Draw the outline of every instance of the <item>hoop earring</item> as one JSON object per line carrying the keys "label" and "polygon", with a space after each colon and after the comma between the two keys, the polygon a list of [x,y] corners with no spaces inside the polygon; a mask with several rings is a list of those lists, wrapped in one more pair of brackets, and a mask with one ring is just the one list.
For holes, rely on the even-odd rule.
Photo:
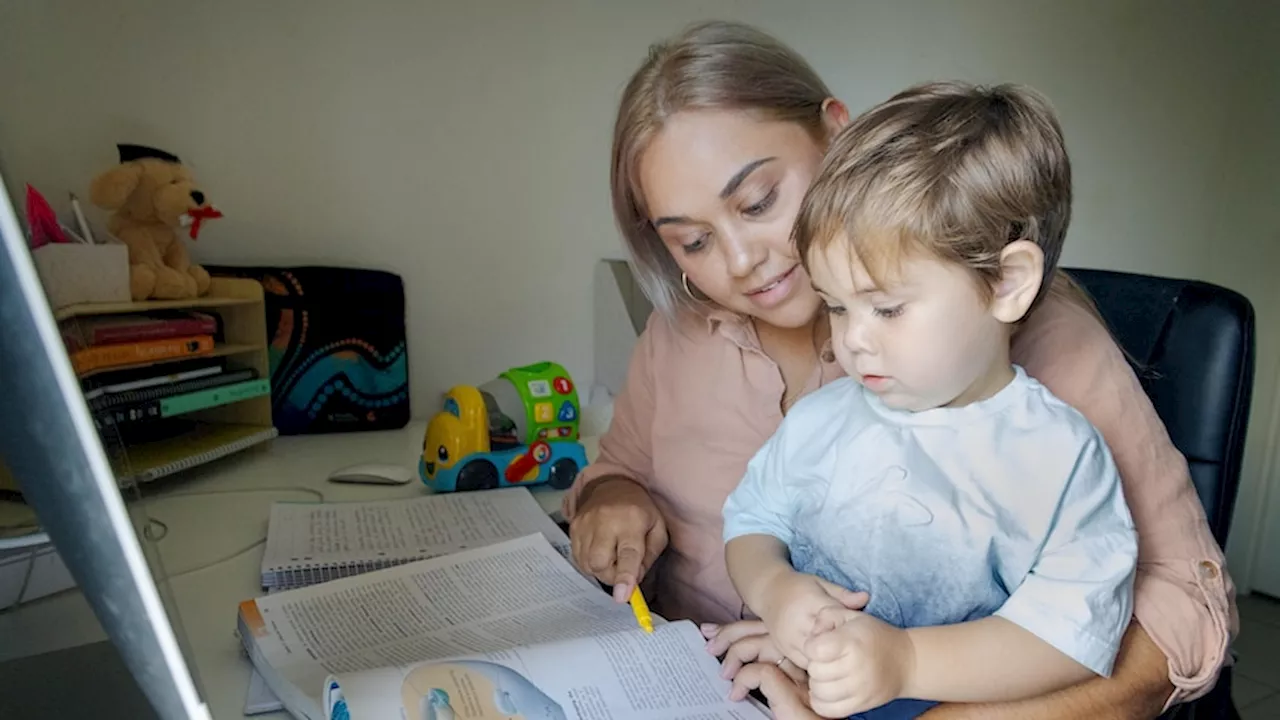
{"label": "hoop earring", "polygon": [[709,302],[710,298],[704,295],[700,297],[693,290],[688,279],[687,273],[682,272],[681,275],[683,288],[686,294],[693,300],[699,303],[705,303]]}

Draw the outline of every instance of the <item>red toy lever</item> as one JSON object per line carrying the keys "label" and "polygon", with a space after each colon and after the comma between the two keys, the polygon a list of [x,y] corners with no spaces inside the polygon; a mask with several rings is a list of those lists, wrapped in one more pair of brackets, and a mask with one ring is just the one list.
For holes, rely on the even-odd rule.
{"label": "red toy lever", "polygon": [[531,445],[528,451],[511,462],[504,471],[505,479],[510,483],[517,483],[522,481],[529,472],[548,460],[551,454],[551,449],[548,443],[541,440]]}

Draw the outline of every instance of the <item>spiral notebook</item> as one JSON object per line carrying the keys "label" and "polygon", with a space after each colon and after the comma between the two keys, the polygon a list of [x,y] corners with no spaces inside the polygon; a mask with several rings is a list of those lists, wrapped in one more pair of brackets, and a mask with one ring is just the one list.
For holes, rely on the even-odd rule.
{"label": "spiral notebook", "polygon": [[232,423],[197,423],[184,435],[181,443],[162,441],[132,445],[124,451],[127,472],[119,480],[124,486],[151,481],[223,458],[275,438],[279,434],[275,427]]}
{"label": "spiral notebook", "polygon": [[153,401],[236,383],[258,378],[256,370],[248,368],[225,371],[215,367],[210,369],[216,372],[178,380],[174,382],[154,385],[105,394],[88,400],[89,409],[94,413]]}
{"label": "spiral notebook", "polygon": [[427,558],[436,557],[541,532],[565,558],[570,554],[569,538],[545,512],[527,488],[517,487],[471,492],[426,495],[415,498],[367,502],[316,503],[274,502],[269,519],[267,544],[261,566],[262,587],[269,590],[292,589]]}

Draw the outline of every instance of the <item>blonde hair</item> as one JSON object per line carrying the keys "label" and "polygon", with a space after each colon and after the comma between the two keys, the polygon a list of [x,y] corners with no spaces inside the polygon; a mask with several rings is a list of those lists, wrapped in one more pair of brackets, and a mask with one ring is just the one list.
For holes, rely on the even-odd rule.
{"label": "blonde hair", "polygon": [[637,280],[652,304],[670,318],[682,310],[704,313],[708,306],[691,299],[684,289],[680,269],[651,224],[638,179],[640,157],[668,118],[682,111],[708,109],[746,111],[766,120],[793,122],[807,129],[817,142],[825,144],[826,135],[822,119],[823,104],[832,95],[815,71],[793,50],[762,31],[743,24],[720,21],[697,23],[673,39],[650,46],[648,56],[625,87],[615,123],[611,164],[612,209],[630,255]]}
{"label": "blonde hair", "polygon": [[904,254],[920,250],[971,269],[988,298],[1000,274],[1000,253],[1006,245],[1021,238],[1035,242],[1044,254],[1044,278],[1032,308],[1053,288],[1078,302],[1086,298],[1057,267],[1070,219],[1072,196],[1071,167],[1061,129],[1048,100],[1031,89],[1010,84],[986,88],[961,82],[934,82],[911,87],[859,116],[836,136],[799,210],[793,234],[801,260],[807,264],[813,252],[842,237],[878,283]]}

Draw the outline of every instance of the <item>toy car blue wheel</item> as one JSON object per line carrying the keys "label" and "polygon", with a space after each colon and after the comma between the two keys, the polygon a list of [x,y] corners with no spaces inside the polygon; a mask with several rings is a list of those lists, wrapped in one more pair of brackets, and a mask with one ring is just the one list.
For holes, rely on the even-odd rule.
{"label": "toy car blue wheel", "polygon": [[579,471],[578,463],[570,458],[563,458],[554,462],[549,469],[548,476],[548,483],[553,489],[560,490],[568,489],[573,483]]}
{"label": "toy car blue wheel", "polygon": [[456,483],[456,490],[463,491],[494,489],[499,486],[499,475],[497,469],[492,462],[482,459],[477,459],[469,462],[458,471]]}

